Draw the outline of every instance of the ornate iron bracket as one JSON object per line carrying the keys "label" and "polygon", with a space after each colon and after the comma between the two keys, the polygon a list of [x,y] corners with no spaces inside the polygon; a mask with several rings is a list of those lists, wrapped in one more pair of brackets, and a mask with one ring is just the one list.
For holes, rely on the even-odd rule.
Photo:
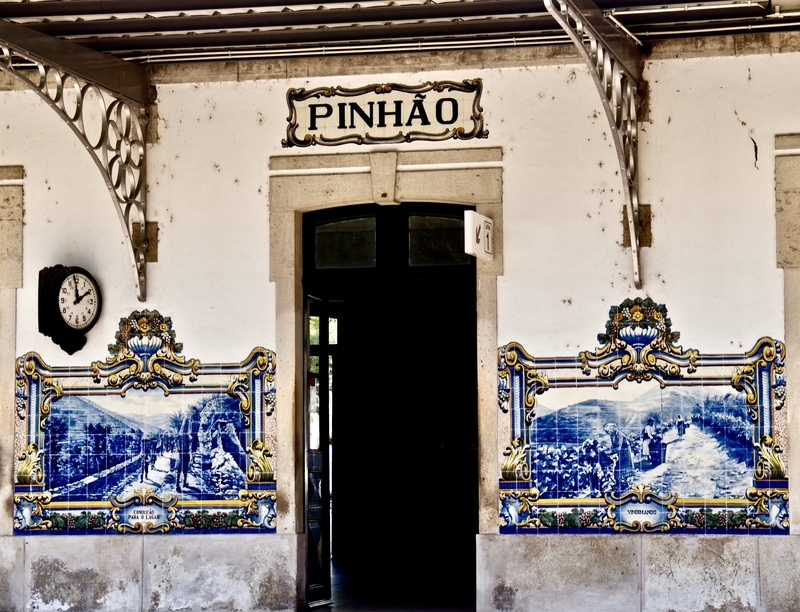
{"label": "ornate iron bracket", "polygon": [[[137,297],[140,302],[146,300],[146,227],[145,182],[146,154],[144,130],[147,121],[144,111],[146,84],[145,73],[140,67],[68,42],[56,39],[9,22],[0,21],[0,70],[16,78],[33,91],[52,108],[77,136],[100,170],[119,217],[130,254]],[[59,58],[56,63],[47,57]]]}
{"label": "ornate iron bracket", "polygon": [[589,68],[598,90],[612,133],[622,178],[631,248],[634,284],[637,289],[642,287],[639,252],[638,180],[637,176],[638,152],[637,102],[639,97],[638,82],[641,77],[640,54],[635,44],[618,30],[605,21],[601,9],[590,0],[544,0],[546,8],[575,44]]}

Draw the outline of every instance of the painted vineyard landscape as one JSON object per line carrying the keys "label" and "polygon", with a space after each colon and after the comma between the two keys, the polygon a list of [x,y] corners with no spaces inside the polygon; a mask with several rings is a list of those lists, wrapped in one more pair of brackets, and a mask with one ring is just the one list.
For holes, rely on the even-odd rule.
{"label": "painted vineyard landscape", "polygon": [[635,484],[645,485],[663,496],[674,491],[684,498],[718,498],[743,497],[753,478],[753,456],[752,425],[748,417],[743,394],[723,388],[661,388],[654,384],[636,399],[599,398],[601,390],[587,390],[593,397],[571,402],[575,393],[562,393],[570,396],[569,402],[554,408],[560,389],[550,390],[537,403],[537,414],[530,431],[531,481],[543,498],[599,498],[608,493],[625,491]]}
{"label": "painted vineyard landscape", "polygon": [[225,394],[161,397],[158,402],[145,403],[146,393],[130,391],[127,397],[109,396],[92,397],[66,396],[55,402],[45,430],[45,483],[54,501],[74,500],[103,501],[115,496],[127,497],[143,487],[151,489],[159,496],[175,492],[183,500],[235,498],[238,491],[244,487],[247,456],[238,400]]}

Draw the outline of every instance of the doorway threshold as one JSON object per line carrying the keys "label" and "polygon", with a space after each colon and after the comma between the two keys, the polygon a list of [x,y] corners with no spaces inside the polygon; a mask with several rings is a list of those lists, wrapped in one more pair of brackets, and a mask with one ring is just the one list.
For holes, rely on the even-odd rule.
{"label": "doorway threshold", "polygon": [[[466,602],[463,596],[457,598],[461,601],[450,601],[440,592],[427,595],[416,591],[412,588],[402,588],[399,593],[396,577],[391,588],[381,589],[379,584],[366,591],[355,585],[352,577],[332,562],[331,566],[332,578],[332,605],[327,608],[333,612],[475,612],[474,593],[472,602]],[[410,587],[414,587],[414,568],[410,568],[403,581]]]}

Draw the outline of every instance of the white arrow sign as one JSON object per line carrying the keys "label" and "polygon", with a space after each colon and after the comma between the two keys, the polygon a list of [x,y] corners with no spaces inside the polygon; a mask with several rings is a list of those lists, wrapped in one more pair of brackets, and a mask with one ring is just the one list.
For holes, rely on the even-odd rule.
{"label": "white arrow sign", "polygon": [[493,260],[493,221],[489,218],[472,211],[465,211],[464,216],[465,244],[465,252],[478,258],[489,260]]}

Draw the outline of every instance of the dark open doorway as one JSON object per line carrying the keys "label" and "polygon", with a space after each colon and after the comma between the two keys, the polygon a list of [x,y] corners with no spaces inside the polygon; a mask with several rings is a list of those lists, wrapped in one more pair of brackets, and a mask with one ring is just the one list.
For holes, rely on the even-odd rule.
{"label": "dark open doorway", "polygon": [[303,279],[309,317],[307,336],[309,383],[306,444],[309,485],[305,504],[309,539],[308,589],[309,603],[330,601],[329,558],[334,562],[340,591],[333,593],[334,608],[362,609],[475,609],[475,542],[478,502],[475,260],[463,254],[463,207],[407,204],[396,206],[354,206],[303,215]]}

